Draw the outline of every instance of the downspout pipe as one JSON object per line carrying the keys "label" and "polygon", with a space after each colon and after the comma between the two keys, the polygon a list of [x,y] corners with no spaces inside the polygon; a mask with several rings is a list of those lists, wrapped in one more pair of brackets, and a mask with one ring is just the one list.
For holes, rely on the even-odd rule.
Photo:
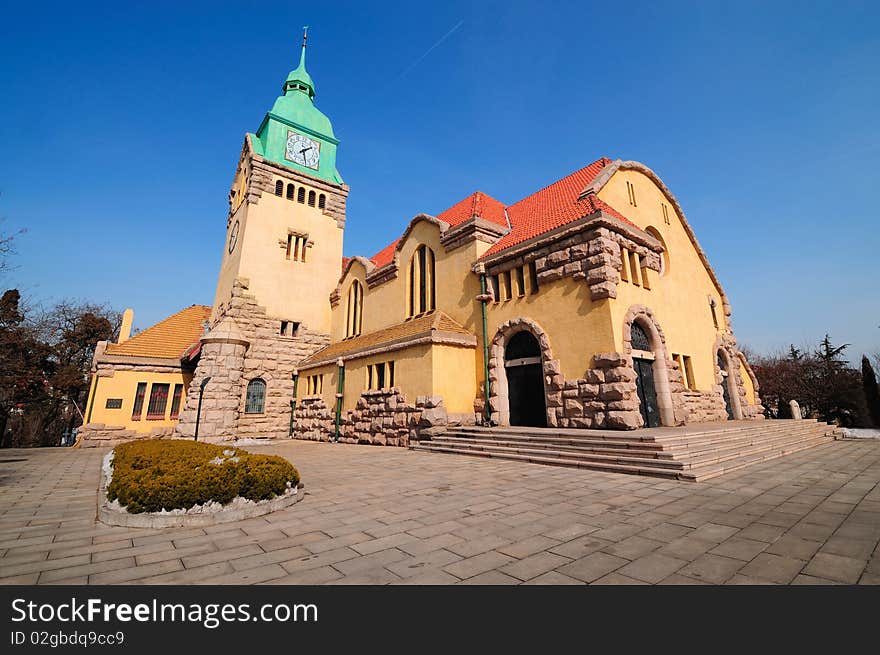
{"label": "downspout pipe", "polygon": [[490,297],[487,293],[487,284],[484,264],[480,264],[478,268],[480,279],[481,294],[479,298],[481,303],[482,329],[483,362],[484,384],[484,421],[486,425],[491,425],[491,410],[489,402],[491,391],[488,360],[489,356],[487,320],[487,303]]}
{"label": "downspout pipe", "polygon": [[294,429],[295,419],[295,413],[297,397],[297,391],[299,374],[298,369],[294,369],[292,373],[292,380],[293,384],[292,399],[290,402],[291,415],[290,413],[289,433],[287,437],[292,438]]}
{"label": "downspout pipe", "polygon": [[339,358],[337,361],[338,373],[338,380],[336,396],[335,423],[335,430],[334,441],[339,442],[340,432],[341,416],[343,399],[344,383],[345,370],[343,358]]}

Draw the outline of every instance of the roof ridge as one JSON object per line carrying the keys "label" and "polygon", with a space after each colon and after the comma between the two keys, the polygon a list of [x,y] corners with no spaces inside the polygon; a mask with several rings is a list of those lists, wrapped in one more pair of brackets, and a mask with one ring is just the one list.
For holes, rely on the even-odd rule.
{"label": "roof ridge", "polygon": [[602,162],[604,168],[609,164],[613,162],[613,160],[603,156],[587,165],[583,166],[560,178],[529,194],[518,200],[508,207],[513,207],[545,191],[551,187],[562,182],[575,175],[601,162]]}

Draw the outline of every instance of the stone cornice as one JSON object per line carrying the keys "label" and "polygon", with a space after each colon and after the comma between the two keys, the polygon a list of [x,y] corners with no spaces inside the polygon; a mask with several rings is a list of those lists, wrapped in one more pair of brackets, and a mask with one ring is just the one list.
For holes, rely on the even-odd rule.
{"label": "stone cornice", "polygon": [[508,232],[509,228],[504,227],[478,216],[474,216],[469,219],[445,231],[441,236],[441,243],[447,252],[462,246],[473,240],[477,240],[492,244]]}
{"label": "stone cornice", "polygon": [[[603,227],[619,234],[642,246],[659,253],[664,249],[661,243],[649,234],[603,211],[599,210],[583,217],[508,248],[487,259],[481,260],[489,274],[495,274],[536,258],[535,251],[576,234]],[[475,273],[477,264],[473,268]]]}

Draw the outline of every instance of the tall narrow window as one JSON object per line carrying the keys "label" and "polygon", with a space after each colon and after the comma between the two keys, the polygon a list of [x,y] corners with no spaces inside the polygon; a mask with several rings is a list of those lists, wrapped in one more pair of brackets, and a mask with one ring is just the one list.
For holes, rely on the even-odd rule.
{"label": "tall narrow window", "polygon": [[132,420],[141,420],[146,391],[147,383],[145,382],[139,382],[137,385],[136,394],[132,411]]}
{"label": "tall narrow window", "polygon": [[492,293],[494,297],[494,302],[499,302],[501,298],[500,297],[500,279],[498,274],[489,277],[490,285],[492,289]]}
{"label": "tall narrow window", "polygon": [[621,248],[621,263],[620,274],[621,280],[625,282],[629,282],[629,275],[628,271],[629,265],[628,261],[629,255],[628,250],[624,248]]}
{"label": "tall narrow window", "polygon": [[320,194],[318,197],[318,208],[321,209],[325,209],[326,205],[326,198],[325,194]]}
{"label": "tall narrow window", "polygon": [[638,206],[637,205],[635,193],[634,186],[631,182],[627,180],[626,183],[629,203],[634,207]]}
{"label": "tall narrow window", "polygon": [[354,280],[349,289],[347,306],[346,327],[346,337],[350,337],[360,335],[362,330],[363,287],[358,280]]}
{"label": "tall narrow window", "polygon": [[306,202],[305,201],[305,197],[306,189],[303,187],[299,187],[297,194],[297,202],[302,203]]}
{"label": "tall narrow window", "polygon": [[640,267],[639,260],[639,255],[633,252],[629,252],[630,266],[630,270],[631,280],[634,285],[638,286],[642,285],[639,279],[639,271]]}
{"label": "tall narrow window", "polygon": [[169,393],[169,384],[154,384],[152,385],[146,419],[148,420],[160,420],[164,419]]}
{"label": "tall narrow window", "polygon": [[410,262],[410,274],[409,279],[410,295],[408,305],[409,316],[418,315],[435,309],[435,262],[433,250],[422,244],[417,249]]}
{"label": "tall narrow window", "polygon": [[394,374],[395,373],[394,366],[394,362],[389,360],[388,365],[388,386],[393,387],[395,383]]}
{"label": "tall narrow window", "polygon": [[684,377],[686,381],[686,386],[690,389],[696,389],[693,370],[692,365],[691,356],[683,356],[684,372]]}
{"label": "tall narrow window", "polygon": [[261,378],[255,378],[248,383],[245,401],[245,414],[258,414],[263,413],[265,401],[266,384]]}
{"label": "tall narrow window", "polygon": [[284,186],[282,181],[281,180],[277,180],[275,184],[275,195],[279,197],[283,196],[283,188]]}
{"label": "tall narrow window", "polygon": [[169,419],[177,419],[179,415],[183,392],[183,384],[175,384],[172,400]]}
{"label": "tall narrow window", "polygon": [[312,207],[314,207],[316,203],[316,195],[315,191],[311,190],[310,190],[308,194],[308,205]]}
{"label": "tall narrow window", "polygon": [[663,220],[666,225],[671,225],[668,208],[666,204],[661,202]]}
{"label": "tall narrow window", "polygon": [[288,233],[287,239],[286,254],[286,258],[288,261],[291,257],[291,253],[293,241],[293,235],[289,234]]}
{"label": "tall narrow window", "polygon": [[710,301],[709,301],[713,324],[716,330],[719,328],[719,325],[716,312],[716,302],[714,298],[710,298]]}
{"label": "tall narrow window", "polygon": [[503,291],[503,300],[508,300],[512,298],[513,294],[512,287],[511,270],[503,271],[502,277]]}
{"label": "tall narrow window", "polygon": [[529,293],[532,294],[537,293],[539,289],[538,276],[537,277],[536,265],[534,261],[531,261],[528,265],[530,285],[530,289]]}
{"label": "tall narrow window", "polygon": [[517,267],[516,269],[517,291],[517,295],[520,297],[524,296],[526,292],[525,288],[525,284],[524,267]]}
{"label": "tall narrow window", "polygon": [[286,194],[286,198],[289,200],[293,200],[294,196],[295,188],[293,184],[289,184],[287,185]]}
{"label": "tall narrow window", "polygon": [[377,379],[376,383],[379,390],[385,387],[385,367],[384,363],[376,365],[376,374]]}

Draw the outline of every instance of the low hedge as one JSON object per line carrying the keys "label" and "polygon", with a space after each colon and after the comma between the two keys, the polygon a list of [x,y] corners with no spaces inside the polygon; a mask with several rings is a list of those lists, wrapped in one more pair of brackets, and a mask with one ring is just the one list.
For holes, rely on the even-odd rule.
{"label": "low hedge", "polygon": [[300,478],[294,466],[282,457],[250,453],[240,449],[190,441],[162,439],[127,443],[117,446],[114,452],[112,479],[107,489],[108,501],[116,500],[131,513],[154,512],[162,510],[185,509],[211,501],[226,504],[238,496],[255,501],[270,499],[285,492],[289,483],[296,487]]}

